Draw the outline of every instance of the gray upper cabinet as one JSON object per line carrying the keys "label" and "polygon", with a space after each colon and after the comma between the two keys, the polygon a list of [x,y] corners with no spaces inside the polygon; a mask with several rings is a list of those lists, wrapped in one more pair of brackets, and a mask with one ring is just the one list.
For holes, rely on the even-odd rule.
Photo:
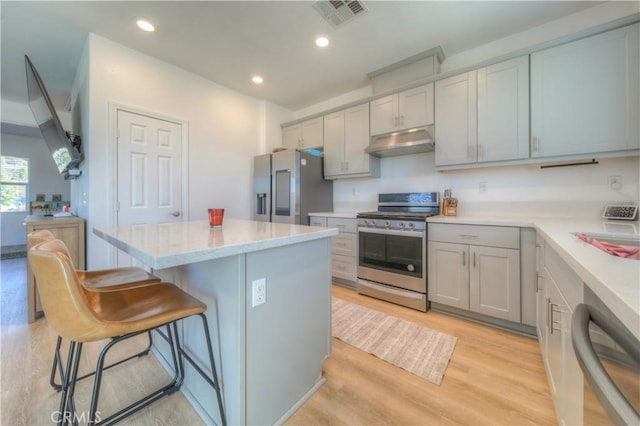
{"label": "gray upper cabinet", "polygon": [[485,162],[524,159],[529,157],[529,56],[524,56],[479,69],[477,73],[478,106],[477,135],[477,162]]}
{"label": "gray upper cabinet", "polygon": [[323,148],[323,117],[317,117],[282,129],[283,141],[283,145],[289,148]]}
{"label": "gray upper cabinet", "polygon": [[380,171],[379,159],[364,152],[369,143],[369,103],[364,103],[350,108],[332,113],[324,116],[324,171],[326,179],[344,178],[348,177],[379,176]]}
{"label": "gray upper cabinet", "polygon": [[433,82],[422,86],[407,90],[374,100],[370,102],[370,112],[371,116],[370,127],[370,136],[388,133],[395,131],[420,127],[433,124],[434,120],[434,87]]}
{"label": "gray upper cabinet", "polygon": [[[640,110],[639,105],[639,29],[639,23],[531,54],[531,156],[537,158],[558,156],[617,152],[640,149],[640,140],[638,128]],[[630,153],[637,155],[637,151]]]}
{"label": "gray upper cabinet", "polygon": [[525,159],[529,158],[529,70],[528,55],[441,80],[436,83],[435,101],[436,105],[436,166],[446,166]]}

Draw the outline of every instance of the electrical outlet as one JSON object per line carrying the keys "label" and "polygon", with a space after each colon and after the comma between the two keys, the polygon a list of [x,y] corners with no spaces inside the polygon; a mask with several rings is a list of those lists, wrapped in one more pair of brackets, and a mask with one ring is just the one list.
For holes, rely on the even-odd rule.
{"label": "electrical outlet", "polygon": [[622,189],[622,177],[623,176],[619,175],[608,176],[608,182],[610,189],[614,190],[618,190]]}
{"label": "electrical outlet", "polygon": [[479,182],[478,187],[479,193],[483,194],[487,193],[487,182]]}
{"label": "electrical outlet", "polygon": [[252,307],[256,307],[265,303],[266,303],[266,278],[262,278],[257,280],[252,281]]}

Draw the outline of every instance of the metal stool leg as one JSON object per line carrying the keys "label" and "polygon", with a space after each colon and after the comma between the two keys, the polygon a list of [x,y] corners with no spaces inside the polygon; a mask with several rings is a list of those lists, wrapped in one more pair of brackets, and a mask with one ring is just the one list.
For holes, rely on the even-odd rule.
{"label": "metal stool leg", "polygon": [[[56,346],[50,378],[50,384],[56,392],[60,392],[62,385],[55,382],[57,370],[59,367],[61,372],[63,368],[60,349],[62,338],[58,335]],[[148,343],[145,349],[135,354],[114,363],[104,368],[105,370],[121,364],[132,359],[148,355],[153,343],[151,331],[148,331]],[[95,371],[77,378],[78,381],[95,375]]]}
{"label": "metal stool leg", "polygon": [[[163,397],[179,390],[182,380],[183,375],[178,361],[177,352],[172,349],[172,356],[174,364],[175,374],[173,378],[169,384],[161,388],[121,410],[101,420],[99,425],[103,426],[114,424]],[[88,424],[90,426],[96,424],[96,416],[103,372],[106,368],[104,366],[104,361],[107,353],[115,344],[146,331],[142,331],[118,337],[107,343],[101,352],[98,358],[94,382],[94,386],[90,408]],[[175,336],[167,324],[168,339],[173,348]]]}
{"label": "metal stool leg", "polygon": [[[177,336],[176,337],[176,341],[180,355],[180,359],[185,358],[189,363],[216,392],[217,400],[222,424],[227,425],[221,389],[216,370],[211,341],[208,324],[206,317],[203,313],[198,314],[198,315],[202,318],[205,337],[207,345],[209,361],[211,369],[211,377],[200,367],[182,347]],[[176,327],[174,322],[174,328]]]}

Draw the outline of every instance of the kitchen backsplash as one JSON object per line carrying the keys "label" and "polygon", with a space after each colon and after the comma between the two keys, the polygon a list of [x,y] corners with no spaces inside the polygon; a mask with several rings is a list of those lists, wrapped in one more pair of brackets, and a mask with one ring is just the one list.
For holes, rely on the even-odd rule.
{"label": "kitchen backsplash", "polygon": [[[600,215],[606,203],[639,203],[640,158],[605,159],[599,160],[600,164],[542,169],[538,166],[512,166],[476,169],[452,172],[435,172],[433,153],[422,154],[384,158],[381,163],[381,178],[346,179],[334,181],[334,210],[340,212],[366,211],[376,208],[378,192],[440,191],[441,195],[445,188],[452,188],[454,196],[461,200],[458,214],[491,215],[505,213],[523,215],[578,217],[592,217]],[[611,189],[608,180],[610,176],[620,176],[623,188],[617,190]]]}

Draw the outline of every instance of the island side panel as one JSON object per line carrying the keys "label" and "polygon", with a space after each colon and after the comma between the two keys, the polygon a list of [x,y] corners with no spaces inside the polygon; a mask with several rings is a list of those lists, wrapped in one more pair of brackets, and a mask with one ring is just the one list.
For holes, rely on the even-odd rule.
{"label": "island side panel", "polygon": [[[274,424],[299,403],[322,377],[322,362],[331,352],[331,285],[330,238],[255,252],[247,253],[246,293],[247,403],[246,424]],[[266,303],[252,308],[252,281],[266,278]]]}
{"label": "island side panel", "polygon": [[[244,333],[245,327],[245,255],[238,255],[153,271],[163,279],[174,283],[193,296],[207,304],[206,316],[209,324],[216,367],[223,390],[227,423],[232,424],[246,424],[245,410],[245,371],[246,353]],[[221,424],[215,392],[188,363],[185,363],[186,374],[182,390],[184,394],[207,424]],[[180,332],[182,341],[188,353],[209,373],[208,358],[200,317],[192,317],[182,322]]]}

